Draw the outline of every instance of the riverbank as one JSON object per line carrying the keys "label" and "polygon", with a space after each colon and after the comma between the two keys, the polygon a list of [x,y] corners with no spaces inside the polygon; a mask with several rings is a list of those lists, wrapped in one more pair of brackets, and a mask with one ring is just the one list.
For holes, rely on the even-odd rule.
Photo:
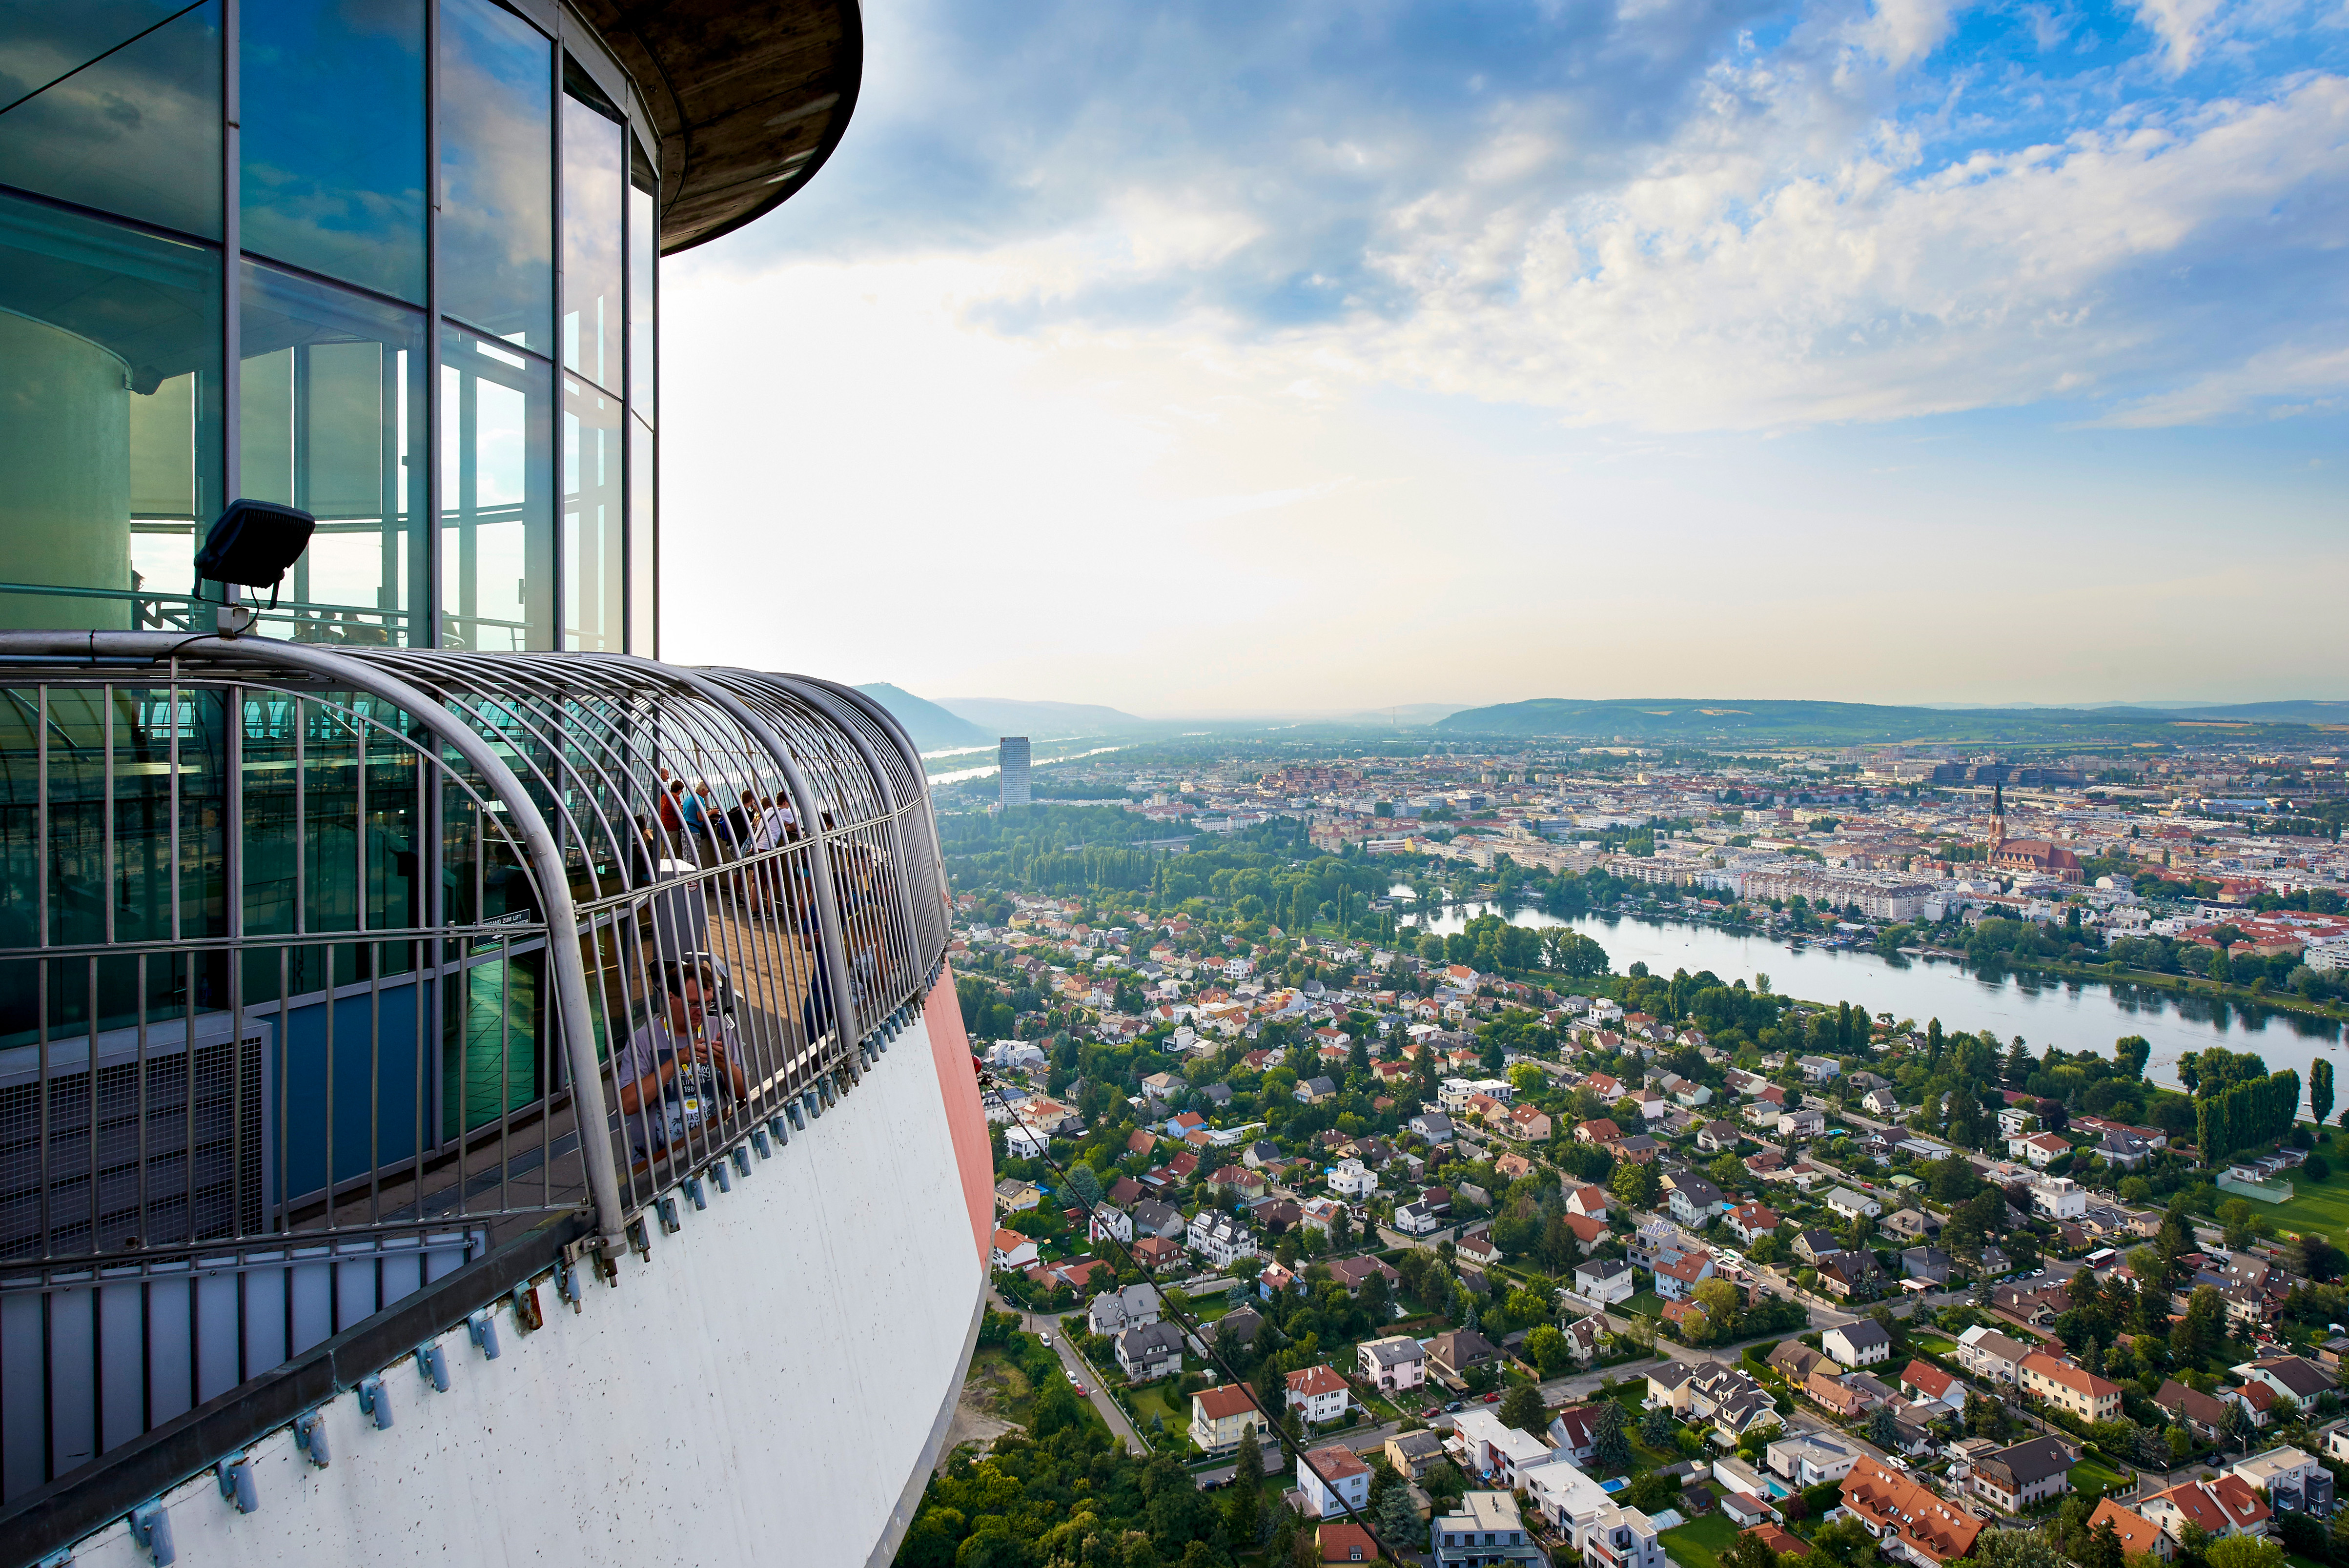
{"label": "riverbank", "polygon": [[2110,986],[2127,985],[2244,1007],[2261,1008],[2338,1023],[2349,1022],[2349,1007],[2340,1003],[2312,1000],[2289,992],[2268,991],[2214,982],[2207,978],[2103,965],[2080,964],[2059,960],[2034,959],[2028,964],[2003,964],[2001,967],[2017,974],[2032,974],[2093,982]]}

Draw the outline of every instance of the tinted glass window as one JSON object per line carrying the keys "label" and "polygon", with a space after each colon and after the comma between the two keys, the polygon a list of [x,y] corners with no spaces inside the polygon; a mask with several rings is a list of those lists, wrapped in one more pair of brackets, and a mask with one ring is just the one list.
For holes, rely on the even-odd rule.
{"label": "tinted glass window", "polygon": [[633,418],[628,421],[629,441],[628,593],[629,611],[628,652],[648,657],[657,656],[656,581],[657,527],[654,437],[651,428]]}
{"label": "tinted glass window", "polygon": [[553,153],[553,57],[551,41],[519,18],[485,0],[442,0],[440,65],[440,300],[442,310],[499,337],[549,356],[554,353]]}
{"label": "tinted glass window", "polygon": [[563,356],[565,367],[614,392],[621,390],[622,302],[626,172],[623,127],[567,94],[564,99],[564,282]]}
{"label": "tinted glass window", "polygon": [[552,647],[554,553],[553,367],[546,362],[451,327],[442,335],[441,425],[441,615],[444,645],[496,650],[543,650]]}
{"label": "tinted glass window", "polygon": [[628,240],[630,360],[628,395],[631,408],[648,422],[654,419],[657,375],[656,337],[657,218],[655,195],[644,183],[635,182],[628,190]]}
{"label": "tinted glass window", "polygon": [[566,373],[564,382],[564,648],[623,652],[624,581],[622,411],[617,397]]}
{"label": "tinted glass window", "polygon": [[15,104],[0,120],[0,182],[210,238],[220,236],[221,59],[219,0],[173,16],[182,6],[169,0],[0,0],[0,105]]}
{"label": "tinted glass window", "polygon": [[188,624],[193,524],[218,513],[220,500],[220,289],[218,252],[194,243],[165,240],[25,200],[0,196],[0,627],[173,628]]}
{"label": "tinted glass window", "polygon": [[297,505],[317,516],[317,531],[282,586],[284,624],[264,625],[269,634],[302,640],[375,645],[421,642],[424,585],[424,331],[421,315],[248,263],[244,277],[240,374],[240,490],[245,496]]}
{"label": "tinted glass window", "polygon": [[420,304],[425,296],[425,0],[243,0],[242,14],[241,238],[243,248]]}

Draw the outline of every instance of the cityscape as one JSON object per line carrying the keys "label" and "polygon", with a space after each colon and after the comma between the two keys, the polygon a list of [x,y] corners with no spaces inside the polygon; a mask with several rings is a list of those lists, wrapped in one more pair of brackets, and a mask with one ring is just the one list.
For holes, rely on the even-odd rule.
{"label": "cityscape", "polygon": [[1304,0],[1116,7],[1099,0],[26,0],[0,13],[0,1568],[2349,1568],[2349,34],[2339,0]]}

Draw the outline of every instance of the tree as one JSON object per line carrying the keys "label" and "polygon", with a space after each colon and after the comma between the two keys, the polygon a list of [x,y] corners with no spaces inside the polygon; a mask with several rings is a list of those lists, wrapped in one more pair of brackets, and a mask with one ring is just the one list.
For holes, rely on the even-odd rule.
{"label": "tree", "polygon": [[1375,1511],[1378,1534],[1390,1551],[1399,1551],[1425,1539],[1407,1485],[1389,1488]]}
{"label": "tree", "polygon": [[1627,1470],[1632,1458],[1629,1439],[1625,1431],[1625,1410],[1616,1400],[1608,1399],[1599,1402],[1597,1416],[1592,1425],[1593,1463],[1601,1471]]}
{"label": "tree", "polygon": [[1658,1406],[1649,1408],[1641,1417],[1638,1428],[1641,1439],[1651,1448],[1662,1449],[1671,1442],[1678,1424],[1668,1408]]}
{"label": "tree", "polygon": [[1524,1346],[1526,1355],[1532,1360],[1543,1377],[1549,1378],[1562,1375],[1573,1363],[1571,1348],[1563,1332],[1554,1325],[1545,1324],[1528,1333]]}
{"label": "tree", "polygon": [[1777,1568],[1777,1554],[1756,1535],[1741,1531],[1717,1558],[1719,1568]]}
{"label": "tree", "polygon": [[1252,1422],[1245,1426],[1235,1459],[1236,1469],[1226,1504],[1226,1522],[1233,1544],[1245,1549],[1258,1542],[1263,1523],[1261,1488],[1263,1473],[1261,1448]]}
{"label": "tree", "polygon": [[1869,1441],[1880,1449],[1890,1450],[1897,1449],[1899,1445],[1899,1421],[1889,1405],[1880,1404],[1876,1406],[1869,1418],[1868,1429]]}
{"label": "tree", "polygon": [[2053,1530],[2044,1528],[2033,1530],[1985,1530],[1977,1539],[1975,1556],[1984,1568],[2064,1568],[2066,1560]]}
{"label": "tree", "polygon": [[2314,1122],[2321,1128],[2325,1121],[2334,1102],[2333,1070],[2331,1061],[2320,1058],[2312,1063],[2309,1085],[2309,1103]]}
{"label": "tree", "polygon": [[1072,1192],[1089,1211],[1102,1201],[1102,1189],[1097,1174],[1090,1164],[1080,1161],[1069,1167],[1069,1184]]}
{"label": "tree", "polygon": [[1876,1560],[1876,1541],[1857,1517],[1847,1515],[1820,1526],[1813,1538],[1812,1544],[1816,1554],[1844,1568],[1858,1568]]}
{"label": "tree", "polygon": [[1547,1427],[1547,1410],[1538,1387],[1530,1383],[1522,1383],[1512,1388],[1500,1403],[1499,1418],[1504,1425],[1519,1430],[1530,1436],[1537,1436]]}
{"label": "tree", "polygon": [[1610,1183],[1613,1193],[1628,1206],[1636,1209],[1645,1209],[1653,1206],[1660,1183],[1658,1176],[1651,1163],[1630,1160],[1619,1162]]}
{"label": "tree", "polygon": [[[2170,1466],[2174,1468],[2183,1465],[2191,1455],[2191,1438],[2182,1425],[2173,1424],[2167,1432],[2167,1445]],[[2349,1513],[2344,1513],[2343,1517],[2349,1520]]]}
{"label": "tree", "polygon": [[2210,1542],[2203,1553],[2203,1560],[2212,1568],[2282,1568],[2286,1554],[2281,1542],[2264,1537],[2231,1535]]}
{"label": "tree", "polygon": [[2124,1568],[2127,1553],[2111,1519],[2107,1517],[2097,1524],[2088,1536],[2078,1559],[2080,1568]]}

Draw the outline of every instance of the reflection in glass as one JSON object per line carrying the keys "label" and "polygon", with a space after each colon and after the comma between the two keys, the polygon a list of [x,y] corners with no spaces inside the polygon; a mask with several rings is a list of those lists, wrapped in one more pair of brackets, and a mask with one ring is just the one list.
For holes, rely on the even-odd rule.
{"label": "reflection in glass", "polygon": [[445,646],[510,651],[552,647],[554,524],[549,491],[553,468],[552,366],[539,360],[456,329],[442,328],[441,424],[441,616]]}
{"label": "reflection in glass", "polygon": [[423,515],[425,498],[422,317],[415,313],[247,262],[244,273],[240,377],[240,486],[243,496],[296,505],[318,517],[317,531],[283,585],[284,624],[264,629],[296,640],[398,645],[421,641],[419,600],[425,580]]}
{"label": "reflection in glass", "polygon": [[616,397],[566,374],[564,380],[564,648],[592,651],[623,652],[623,467],[621,447],[622,409]]}
{"label": "reflection in glass", "polygon": [[243,248],[420,304],[424,298],[425,119],[424,0],[242,0],[241,241]]}
{"label": "reflection in glass", "polygon": [[[221,321],[218,253],[199,245],[160,239],[29,201],[0,196],[0,626],[112,629],[186,625],[191,584],[182,553],[174,575],[140,582],[136,529],[167,527],[183,541],[193,521],[220,509]],[[24,593],[26,585],[76,590],[73,594]]]}
{"label": "reflection in glass", "polygon": [[625,176],[624,128],[568,94],[563,98],[564,191],[563,356],[564,366],[613,391],[621,390],[622,271]]}
{"label": "reflection in glass", "polygon": [[628,191],[629,343],[630,361],[628,396],[632,410],[648,422],[655,420],[656,366],[656,281],[657,223],[654,193],[644,183],[632,182]]}
{"label": "reflection in glass", "polygon": [[553,145],[552,44],[528,24],[487,0],[442,0],[440,42],[440,297],[442,310],[497,336],[549,356],[554,352]]}
{"label": "reflection in glass", "polygon": [[0,104],[16,104],[0,118],[0,182],[209,238],[220,237],[221,5],[213,0],[167,22],[184,0],[0,0]]}
{"label": "reflection in glass", "polygon": [[628,602],[629,605],[628,652],[648,657],[657,657],[657,544],[655,442],[652,429],[633,418],[628,422],[629,441]]}

